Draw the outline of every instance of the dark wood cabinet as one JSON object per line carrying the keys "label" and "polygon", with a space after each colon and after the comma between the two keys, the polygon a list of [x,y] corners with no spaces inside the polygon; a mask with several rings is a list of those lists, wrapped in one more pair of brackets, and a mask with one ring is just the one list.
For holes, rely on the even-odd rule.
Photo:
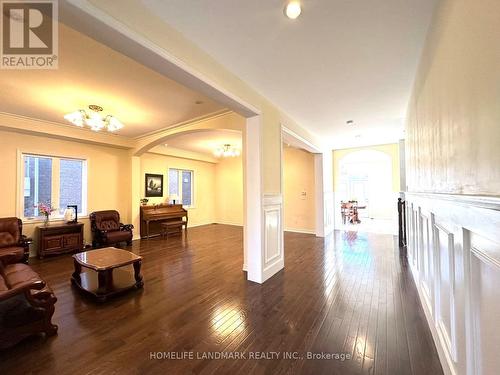
{"label": "dark wood cabinet", "polygon": [[82,251],[84,247],[83,242],[83,231],[84,223],[72,223],[70,224],[54,224],[42,225],[37,227],[38,233],[38,256],[41,260],[45,256],[65,253],[70,252],[77,252]]}

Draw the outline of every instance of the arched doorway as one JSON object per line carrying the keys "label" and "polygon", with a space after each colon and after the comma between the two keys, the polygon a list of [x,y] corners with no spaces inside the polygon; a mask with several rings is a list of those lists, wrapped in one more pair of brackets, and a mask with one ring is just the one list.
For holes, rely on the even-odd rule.
{"label": "arched doorway", "polygon": [[[376,150],[358,150],[347,154],[339,160],[336,187],[336,219],[339,224],[337,227],[343,228],[379,231],[393,233],[393,222],[395,218],[393,182],[393,162],[390,155],[384,152]],[[342,202],[357,201],[359,208],[359,216],[362,226],[350,226],[342,220],[340,207]]]}

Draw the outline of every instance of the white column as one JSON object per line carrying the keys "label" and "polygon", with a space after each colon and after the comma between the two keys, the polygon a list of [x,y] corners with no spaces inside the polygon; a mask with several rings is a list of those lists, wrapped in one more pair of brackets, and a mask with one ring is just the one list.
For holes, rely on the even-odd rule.
{"label": "white column", "polygon": [[130,172],[131,190],[131,194],[130,221],[134,226],[134,235],[133,239],[140,239],[140,210],[141,188],[141,171],[140,156],[131,156]]}
{"label": "white column", "polygon": [[326,237],[334,230],[333,221],[334,210],[333,187],[332,150],[327,150],[320,154],[315,154],[315,170],[316,220],[315,232],[317,237]]}
{"label": "white column", "polygon": [[261,195],[262,197],[261,133],[261,122],[260,115],[247,119],[245,128],[244,143],[244,218],[244,262],[243,269],[248,271],[247,276],[248,280],[260,283],[263,283],[262,266],[262,252],[263,244]]}

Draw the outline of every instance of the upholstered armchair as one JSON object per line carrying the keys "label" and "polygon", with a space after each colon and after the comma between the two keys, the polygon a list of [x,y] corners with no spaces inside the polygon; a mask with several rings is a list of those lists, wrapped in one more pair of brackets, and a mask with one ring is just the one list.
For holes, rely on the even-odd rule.
{"label": "upholstered armchair", "polygon": [[92,244],[94,248],[104,246],[110,246],[122,242],[126,242],[128,246],[131,244],[133,236],[133,225],[129,224],[125,225],[120,222],[120,216],[118,212],[114,210],[107,210],[105,211],[97,211],[90,214],[91,227],[93,238]]}
{"label": "upholstered armchair", "polygon": [[7,264],[11,261],[8,257],[16,254],[4,252],[0,257],[0,349],[4,349],[15,344],[28,336],[43,333],[47,336],[54,335],[57,331],[58,327],[51,322],[54,311],[54,305],[57,300],[52,291],[40,277],[30,266],[21,263]]}
{"label": "upholstered armchair", "polygon": [[13,263],[22,262],[27,263],[29,256],[29,244],[33,241],[22,234],[22,221],[15,217],[10,217],[6,218],[0,218],[0,257],[4,254],[8,254],[8,259],[4,257],[4,261],[8,263]]}

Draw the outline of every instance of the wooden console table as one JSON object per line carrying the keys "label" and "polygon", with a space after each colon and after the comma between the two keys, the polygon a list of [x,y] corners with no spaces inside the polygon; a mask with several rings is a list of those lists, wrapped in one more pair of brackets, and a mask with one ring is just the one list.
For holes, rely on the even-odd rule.
{"label": "wooden console table", "polygon": [[45,256],[65,253],[70,252],[78,252],[82,251],[84,247],[83,240],[83,233],[84,223],[58,223],[56,224],[41,225],[37,226],[38,236],[38,256],[41,260]]}

